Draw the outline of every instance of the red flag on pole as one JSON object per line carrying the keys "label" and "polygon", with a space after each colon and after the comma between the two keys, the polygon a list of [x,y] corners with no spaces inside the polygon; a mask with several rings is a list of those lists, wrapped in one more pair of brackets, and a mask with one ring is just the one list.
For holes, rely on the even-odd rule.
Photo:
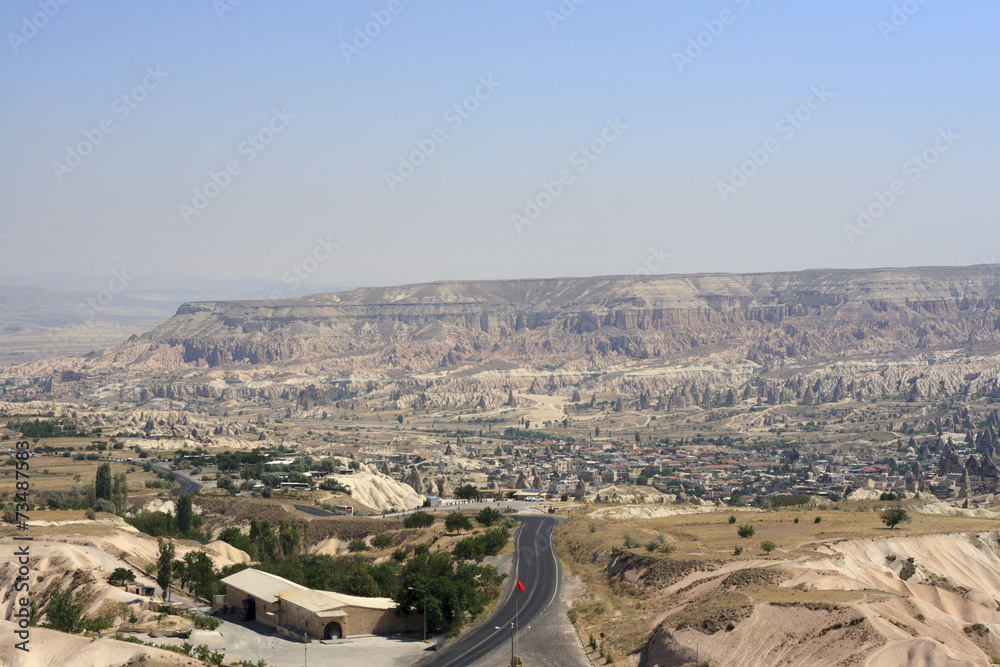
{"label": "red flag on pole", "polygon": [[516,581],[516,586],[521,593],[525,592],[525,587],[521,581],[520,583],[519,577]]}

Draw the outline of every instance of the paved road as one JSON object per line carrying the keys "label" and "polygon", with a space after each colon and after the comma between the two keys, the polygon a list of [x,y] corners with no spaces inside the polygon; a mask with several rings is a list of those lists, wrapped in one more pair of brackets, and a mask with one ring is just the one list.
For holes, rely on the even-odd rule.
{"label": "paved road", "polygon": [[298,510],[307,514],[318,517],[329,517],[336,516],[334,513],[313,505],[294,504],[294,507]]}
{"label": "paved road", "polygon": [[[499,510],[512,509],[519,511],[532,510],[542,510],[543,503],[520,501],[484,501],[468,502],[449,499],[435,507],[420,507],[400,512],[383,515],[372,515],[372,519],[381,516],[388,518],[401,518],[409,514],[420,511],[430,512],[475,511],[488,507]],[[545,503],[545,508],[552,505]]]}
{"label": "paved road", "polygon": [[195,494],[204,486],[183,472],[178,470],[171,470],[162,466],[154,466],[154,468],[167,472],[172,472],[175,476],[175,480],[178,486],[171,491],[171,495],[178,495],[185,493]]}
{"label": "paved road", "polygon": [[[551,605],[558,595],[561,578],[561,569],[551,541],[552,532],[560,519],[553,516],[522,516],[522,526],[518,534],[515,553],[514,574],[510,579],[504,598],[493,615],[439,653],[418,663],[422,667],[464,667],[480,664],[489,653],[503,646],[510,647],[511,635],[510,625],[515,619],[515,605],[518,627],[523,628]],[[517,592],[513,584],[517,576],[527,589],[524,593]]]}

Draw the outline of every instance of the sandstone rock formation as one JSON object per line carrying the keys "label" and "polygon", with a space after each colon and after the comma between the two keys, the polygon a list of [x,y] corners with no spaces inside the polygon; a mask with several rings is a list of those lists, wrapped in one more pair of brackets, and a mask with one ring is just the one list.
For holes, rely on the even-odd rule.
{"label": "sandstone rock formation", "polygon": [[[915,401],[958,396],[1000,397],[1000,273],[996,267],[939,267],[907,269],[819,270],[790,273],[633,276],[536,280],[447,282],[351,291],[270,301],[185,303],[168,322],[96,355],[45,360],[1,369],[0,378],[29,384],[41,396],[72,383],[90,383],[96,391],[116,391],[122,402],[142,403],[153,399],[194,400],[282,399],[307,412],[328,406],[405,408],[516,406],[515,392],[571,395],[580,400],[580,387],[611,395],[615,409],[664,410],[730,408],[742,401],[808,405],[887,396]],[[996,455],[998,422],[976,444],[978,453]],[[977,426],[958,412],[939,427],[966,430]],[[265,371],[279,365],[286,377],[298,373],[302,380],[278,381]],[[429,372],[438,374],[432,382],[415,376]],[[497,368],[520,369],[515,373],[497,372]],[[223,380],[219,368],[234,375]]]}

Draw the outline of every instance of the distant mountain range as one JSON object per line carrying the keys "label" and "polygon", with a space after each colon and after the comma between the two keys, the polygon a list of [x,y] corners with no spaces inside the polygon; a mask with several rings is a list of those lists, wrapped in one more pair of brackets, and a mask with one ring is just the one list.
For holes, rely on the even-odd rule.
{"label": "distant mountain range", "polygon": [[[115,346],[131,335],[149,330],[170,317],[183,302],[219,299],[256,299],[289,292],[288,286],[279,281],[234,279],[220,280],[197,278],[176,279],[164,276],[123,274],[119,271],[103,276],[63,273],[0,276],[0,364],[22,362],[46,357],[82,353]],[[322,292],[338,288],[318,287]]]}
{"label": "distant mountain range", "polygon": [[339,384],[366,392],[374,403],[408,405],[416,401],[497,405],[512,390],[552,393],[601,390],[628,393],[653,406],[727,406],[739,401],[822,402],[883,395],[914,399],[963,394],[1000,394],[997,379],[1000,357],[1000,265],[981,266],[802,271],[781,273],[595,277],[536,280],[444,282],[348,291],[277,300],[188,302],[162,324],[108,351],[85,359],[67,359],[11,369],[10,373],[43,375],[63,367],[94,377],[112,372],[147,378],[185,373],[184,385],[169,390],[177,395],[219,395],[227,388],[205,384],[203,375],[211,369],[236,371],[247,380],[274,382],[275,374],[322,385]]}

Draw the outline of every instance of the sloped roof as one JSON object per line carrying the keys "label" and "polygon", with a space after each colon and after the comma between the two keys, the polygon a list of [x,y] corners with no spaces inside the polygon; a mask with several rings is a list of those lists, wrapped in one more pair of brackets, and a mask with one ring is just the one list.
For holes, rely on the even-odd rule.
{"label": "sloped roof", "polygon": [[[329,591],[313,590],[278,576],[252,568],[248,568],[222,579],[222,583],[234,587],[270,604],[275,603],[280,599],[312,612],[330,612],[347,607],[353,607],[384,610],[392,609],[397,605],[390,599],[353,596]],[[327,616],[345,615],[328,613]]]}
{"label": "sloped roof", "polygon": [[327,612],[348,607],[354,607],[385,610],[393,609],[396,605],[390,598],[379,598],[352,596],[328,591],[314,590],[307,590],[301,591],[294,591],[278,596],[283,600],[307,610],[317,613]]}
{"label": "sloped roof", "polygon": [[296,583],[275,575],[251,568],[248,568],[222,579],[222,583],[234,587],[268,603],[275,603],[280,595],[297,591],[308,591],[309,589]]}

